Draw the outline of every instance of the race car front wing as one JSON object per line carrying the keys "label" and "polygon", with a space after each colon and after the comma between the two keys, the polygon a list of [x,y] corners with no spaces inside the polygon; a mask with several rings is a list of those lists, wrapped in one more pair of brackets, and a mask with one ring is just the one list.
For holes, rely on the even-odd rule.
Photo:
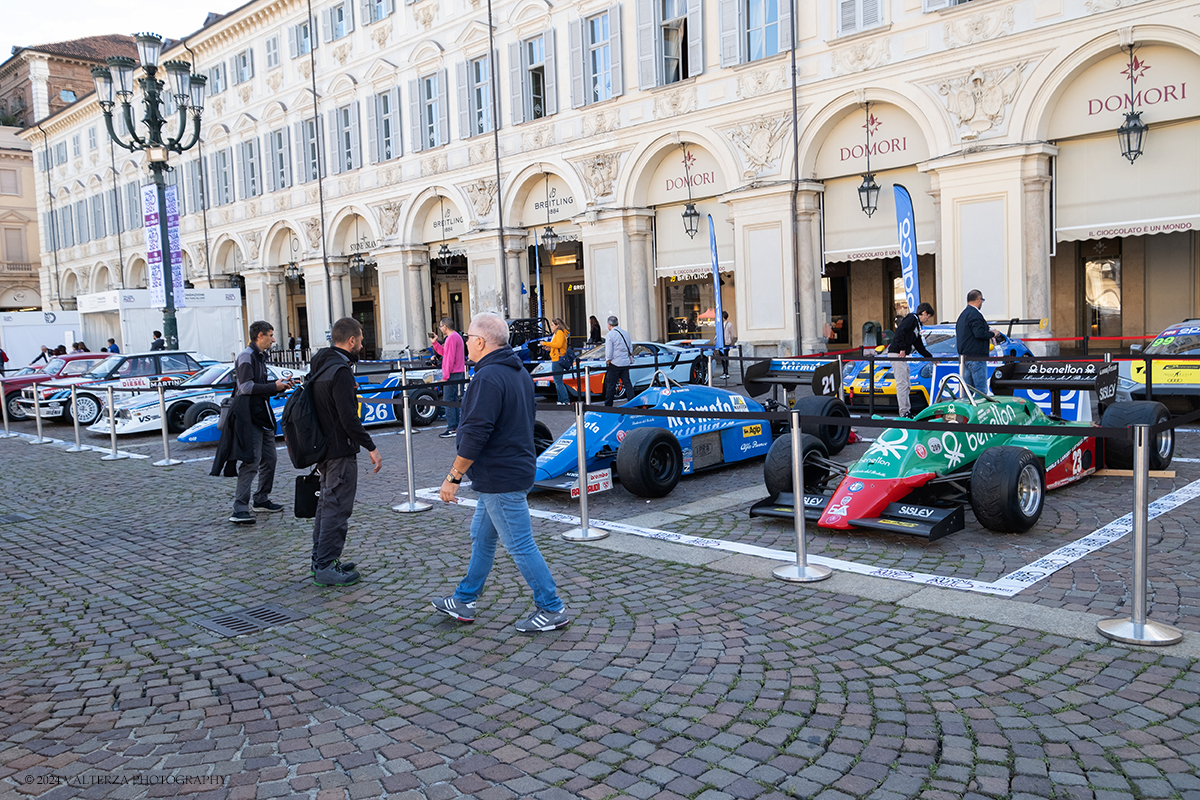
{"label": "race car front wing", "polygon": [[[852,526],[864,529],[916,536],[932,541],[963,529],[965,525],[963,507],[959,505],[951,506],[930,506],[901,502],[895,502],[888,505],[879,517],[850,520]],[[781,493],[778,497],[761,499],[750,508],[750,516],[792,519],[794,514],[794,496],[790,493]],[[831,497],[821,494],[806,494],[804,498],[805,520],[811,522],[818,522]]]}

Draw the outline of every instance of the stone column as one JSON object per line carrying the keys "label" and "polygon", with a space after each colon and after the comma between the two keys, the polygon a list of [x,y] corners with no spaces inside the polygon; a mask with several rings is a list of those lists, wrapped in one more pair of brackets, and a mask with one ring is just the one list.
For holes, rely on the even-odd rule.
{"label": "stone column", "polygon": [[295,335],[298,330],[298,326],[293,327],[289,317],[290,310],[288,300],[288,282],[280,270],[279,278],[276,282],[275,286],[281,326],[277,338],[282,338],[282,346],[286,348],[288,335]]}
{"label": "stone column", "polygon": [[286,316],[279,300],[279,287],[283,279],[281,269],[267,269],[264,275],[264,295],[265,319],[273,326],[279,347],[286,347],[287,332],[286,327]]}
{"label": "stone column", "polygon": [[349,294],[348,285],[348,273],[344,261],[334,262],[330,261],[330,279],[333,322],[347,316],[346,299]]}
{"label": "stone column", "polygon": [[[934,291],[932,296],[934,301],[943,296],[942,277],[943,272],[949,266],[945,256],[942,240],[941,196],[939,177],[936,171],[930,170],[929,174],[931,187],[928,193],[932,200],[934,212],[934,255],[935,259],[934,274]],[[947,318],[939,309],[940,318]]]}
{"label": "stone column", "polygon": [[[1051,281],[1049,237],[1055,235],[1049,229],[1049,192],[1050,180],[1048,155],[1036,155],[1025,160],[1022,173],[1024,224],[1023,234],[1025,271],[1026,317],[1032,319],[1049,319],[1051,315]],[[1037,338],[1053,337],[1048,322],[1047,327],[1037,332]]]}
{"label": "stone column", "polygon": [[[650,246],[650,225],[652,214],[645,212],[632,212],[626,216],[626,227],[629,240],[629,299],[627,306],[629,313],[629,332],[634,339],[648,340],[654,338],[657,319],[654,309],[654,297],[653,282],[650,276],[653,267],[647,251]],[[601,321],[602,330],[605,323]]]}
{"label": "stone column", "polygon": [[325,291],[326,287],[324,262],[318,258],[301,263],[305,280],[305,301],[309,335],[304,347],[314,351],[329,344],[326,334],[331,325],[328,315]]}
{"label": "stone column", "polygon": [[797,216],[798,258],[796,278],[799,290],[801,347],[804,354],[823,351],[827,342],[822,340],[823,322],[820,309],[821,265],[820,239],[817,229],[819,223],[818,190],[802,188],[797,197]]}
{"label": "stone column", "polygon": [[506,233],[504,238],[505,254],[505,277],[508,287],[508,302],[507,317],[511,319],[532,316],[529,312],[529,294],[522,294],[522,288],[525,283],[523,276],[528,273],[528,268],[524,267],[527,250],[527,236],[523,230],[518,233]]}
{"label": "stone column", "polygon": [[407,317],[405,331],[407,346],[417,350],[427,346],[427,336],[433,329],[433,322],[430,318],[432,302],[432,294],[428,247],[423,245],[408,245],[400,250],[406,283],[407,303]]}

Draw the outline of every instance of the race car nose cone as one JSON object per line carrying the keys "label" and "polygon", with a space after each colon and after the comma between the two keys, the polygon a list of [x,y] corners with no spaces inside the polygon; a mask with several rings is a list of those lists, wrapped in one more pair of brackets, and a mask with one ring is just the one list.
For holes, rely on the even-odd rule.
{"label": "race car nose cone", "polygon": [[925,474],[896,479],[866,479],[849,475],[844,478],[827,505],[818,522],[819,527],[844,530],[853,528],[852,520],[877,517],[890,503],[903,499],[917,487],[924,484],[933,475]]}

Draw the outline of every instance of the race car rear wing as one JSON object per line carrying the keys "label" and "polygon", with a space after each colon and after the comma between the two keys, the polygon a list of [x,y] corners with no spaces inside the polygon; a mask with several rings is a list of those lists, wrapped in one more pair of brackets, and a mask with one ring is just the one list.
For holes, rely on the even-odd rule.
{"label": "race car rear wing", "polygon": [[993,373],[990,384],[992,394],[1011,394],[1014,389],[1038,389],[1051,391],[1052,415],[1061,417],[1061,391],[1096,391],[1102,409],[1115,399],[1118,382],[1118,364],[1113,362],[1037,361],[1025,359],[1020,359],[1000,365]]}

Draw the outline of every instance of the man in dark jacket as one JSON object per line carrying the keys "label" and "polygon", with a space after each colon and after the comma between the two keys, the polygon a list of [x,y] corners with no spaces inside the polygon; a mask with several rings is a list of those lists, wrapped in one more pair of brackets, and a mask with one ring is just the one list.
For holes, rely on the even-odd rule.
{"label": "man in dark jacket", "polygon": [[319,350],[310,363],[310,374],[321,377],[312,384],[314,407],[327,443],[324,459],[316,465],[320,473],[320,492],[313,529],[312,572],[317,586],[349,586],[359,581],[360,575],[354,563],[340,560],[345,545],[349,519],[353,510],[358,480],[357,455],[360,447],[367,449],[375,474],[382,468],[382,457],[359,419],[357,389],[351,365],[357,361],[363,347],[362,325],[354,318],[346,317],[336,321],[331,330],[332,347]]}
{"label": "man in dark jacket", "polygon": [[253,511],[282,512],[283,506],[270,500],[277,458],[275,446],[275,420],[269,404],[270,396],[289,390],[296,382],[282,380],[270,381],[266,365],[266,353],[275,342],[273,326],[262,320],[251,323],[249,331],[250,345],[238,355],[235,361],[235,391],[222,439],[231,434],[245,446],[248,459],[242,459],[237,471],[237,484],[230,522],[248,525],[257,522],[250,506],[252,485],[256,474],[258,479],[258,488],[253,497]]}
{"label": "man in dark jacket", "polygon": [[163,338],[161,331],[153,331],[153,339],[150,348],[151,351],[166,350],[166,342]]}
{"label": "man in dark jacket", "polygon": [[911,390],[909,365],[905,359],[915,350],[927,359],[933,357],[925,346],[921,334],[921,326],[934,317],[933,307],[928,303],[921,303],[916,310],[905,315],[897,325],[892,343],[888,346],[888,352],[893,360],[892,364],[898,407],[898,412],[901,417],[911,417]]}
{"label": "man in dark jacket", "polygon": [[967,305],[958,317],[956,325],[956,344],[958,354],[969,358],[965,363],[967,384],[984,393],[988,391],[986,360],[995,331],[990,329],[980,310],[984,300],[981,290],[974,289],[967,293]]}
{"label": "man in dark jacket", "polygon": [[537,610],[515,626],[522,632],[549,631],[567,626],[571,620],[557,595],[555,582],[533,538],[527,495],[534,482],[536,461],[533,438],[536,405],[532,380],[509,344],[508,326],[500,316],[484,313],[472,319],[467,338],[467,357],[477,366],[464,398],[458,430],[456,459],[441,487],[440,498],[446,503],[456,503],[456,492],[463,477],[468,474],[479,497],[471,527],[472,552],[467,572],[452,596],[432,600],[434,608],[466,624],[474,621],[476,604],[493,564],[497,541],[502,542],[533,592]]}

